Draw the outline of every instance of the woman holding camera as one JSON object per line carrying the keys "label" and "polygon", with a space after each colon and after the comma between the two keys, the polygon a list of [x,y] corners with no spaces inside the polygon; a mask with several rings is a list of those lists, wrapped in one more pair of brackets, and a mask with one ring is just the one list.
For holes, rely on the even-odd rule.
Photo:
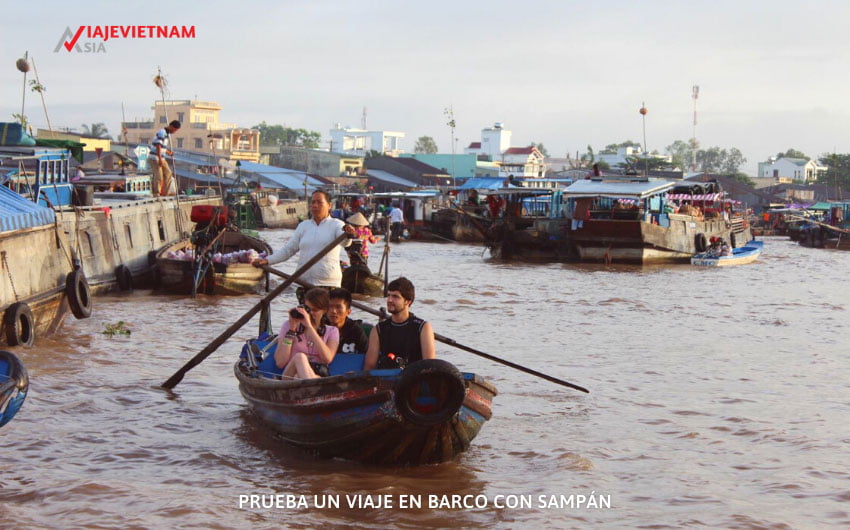
{"label": "woman holding camera", "polygon": [[338,327],[323,324],[323,318],[329,307],[329,295],[327,290],[320,288],[313,288],[306,292],[304,305],[290,310],[288,320],[283,324],[278,337],[278,344],[274,355],[277,367],[283,369],[282,378],[296,378],[303,379],[329,376],[328,365],[335,355],[339,341]]}

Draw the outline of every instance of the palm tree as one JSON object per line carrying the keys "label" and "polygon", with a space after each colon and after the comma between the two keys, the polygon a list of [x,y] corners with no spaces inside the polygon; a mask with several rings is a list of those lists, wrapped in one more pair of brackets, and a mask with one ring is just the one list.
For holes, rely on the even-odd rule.
{"label": "palm tree", "polygon": [[82,123],[83,134],[89,136],[96,138],[107,138],[112,139],[110,135],[108,134],[108,130],[104,123],[100,122],[98,123],[94,123],[90,126]]}

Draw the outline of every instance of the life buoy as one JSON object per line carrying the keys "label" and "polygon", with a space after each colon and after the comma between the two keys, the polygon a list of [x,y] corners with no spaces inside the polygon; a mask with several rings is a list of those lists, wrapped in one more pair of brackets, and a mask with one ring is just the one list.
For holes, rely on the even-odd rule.
{"label": "life buoy", "polygon": [[125,265],[121,264],[115,269],[115,273],[118,285],[121,291],[128,291],[133,289],[133,281],[132,274],[129,268]]}
{"label": "life buoy", "polygon": [[79,269],[76,269],[67,275],[66,282],[65,293],[69,303],[70,308],[74,316],[78,319],[88,318],[91,314],[92,308],[92,301],[91,292],[83,271]]}
{"label": "life buoy", "polygon": [[461,407],[466,393],[463,377],[456,367],[447,361],[436,359],[427,359],[413,363],[405,368],[395,386],[395,401],[397,409],[406,420],[418,426],[427,427],[442,423],[453,417]]}
{"label": "life buoy", "polygon": [[697,233],[694,240],[696,250],[699,252],[704,252],[707,248],[707,240],[705,234],[701,233]]}
{"label": "life buoy", "polygon": [[735,248],[736,246],[736,240],[737,238],[735,233],[734,232],[730,232],[729,239],[730,237],[730,246],[731,248]]}
{"label": "life buoy", "polygon": [[34,318],[30,307],[25,302],[16,302],[9,306],[4,313],[3,321],[6,333],[6,341],[11,346],[22,346],[29,347],[33,345],[35,332]]}

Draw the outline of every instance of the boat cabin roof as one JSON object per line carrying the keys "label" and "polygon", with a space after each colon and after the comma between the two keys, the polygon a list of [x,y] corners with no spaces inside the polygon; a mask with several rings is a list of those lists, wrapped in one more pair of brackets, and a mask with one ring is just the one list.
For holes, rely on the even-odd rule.
{"label": "boat cabin roof", "polygon": [[624,197],[640,199],[664,193],[675,185],[674,182],[659,180],[640,181],[632,182],[612,181],[578,180],[563,191],[563,197],[600,197],[619,198]]}
{"label": "boat cabin roof", "polygon": [[428,189],[422,190],[400,192],[389,192],[375,193],[371,196],[377,198],[427,198],[439,196],[442,192],[439,190],[435,190]]}

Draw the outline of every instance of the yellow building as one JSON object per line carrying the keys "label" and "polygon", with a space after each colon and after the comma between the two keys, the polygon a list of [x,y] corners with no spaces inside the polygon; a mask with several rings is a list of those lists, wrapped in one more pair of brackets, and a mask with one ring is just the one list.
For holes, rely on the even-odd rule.
{"label": "yellow building", "polygon": [[260,158],[260,134],[257,130],[238,127],[234,124],[219,122],[219,113],[222,108],[218,103],[206,101],[190,100],[169,100],[164,102],[158,100],[152,108],[154,115],[153,121],[122,122],[122,127],[126,132],[127,141],[131,143],[149,144],[158,130],[165,127],[172,120],[181,121],[181,129],[171,136],[171,148],[213,155],[233,161],[240,160],[254,162],[258,162]]}
{"label": "yellow building", "polygon": [[82,151],[93,152],[100,148],[104,152],[109,152],[111,148],[111,140],[107,138],[96,138],[91,136],[87,136],[79,133],[52,131],[45,129],[37,129],[37,137],[41,139],[49,139],[66,140],[85,144]]}

